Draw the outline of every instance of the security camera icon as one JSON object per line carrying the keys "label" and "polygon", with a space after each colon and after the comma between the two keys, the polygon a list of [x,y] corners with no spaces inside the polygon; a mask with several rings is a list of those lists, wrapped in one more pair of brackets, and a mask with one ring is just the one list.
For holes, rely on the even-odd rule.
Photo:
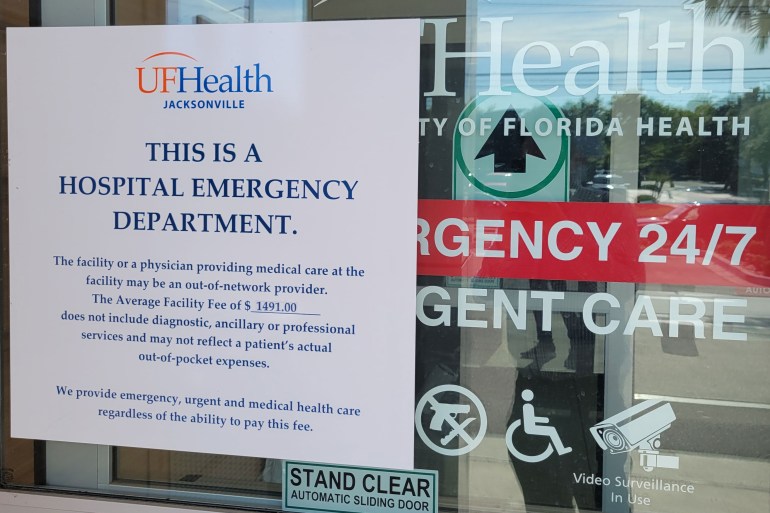
{"label": "security camera icon", "polygon": [[679,469],[679,457],[673,456],[661,455],[658,450],[661,444],[660,437],[663,432],[670,428],[676,417],[670,404],[659,400],[647,400],[615,415],[591,427],[590,431],[599,446],[604,450],[609,450],[611,454],[630,452],[636,449],[640,452],[640,464],[645,471],[650,471],[656,468]]}

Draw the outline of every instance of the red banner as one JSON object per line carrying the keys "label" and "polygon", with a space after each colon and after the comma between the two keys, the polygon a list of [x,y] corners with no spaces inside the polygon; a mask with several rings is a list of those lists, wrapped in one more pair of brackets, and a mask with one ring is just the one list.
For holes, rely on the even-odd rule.
{"label": "red banner", "polygon": [[418,275],[511,278],[756,287],[770,287],[770,235],[763,227],[770,221],[770,207],[749,205],[581,203],[427,200],[420,200],[418,217]]}

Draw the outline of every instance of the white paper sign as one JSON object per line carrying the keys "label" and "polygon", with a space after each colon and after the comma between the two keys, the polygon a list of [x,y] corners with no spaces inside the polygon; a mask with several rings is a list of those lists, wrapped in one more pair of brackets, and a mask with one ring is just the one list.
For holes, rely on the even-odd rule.
{"label": "white paper sign", "polygon": [[17,437],[403,468],[413,466],[414,315],[419,35],[418,20],[292,24],[42,29],[8,29],[9,102],[12,436]]}

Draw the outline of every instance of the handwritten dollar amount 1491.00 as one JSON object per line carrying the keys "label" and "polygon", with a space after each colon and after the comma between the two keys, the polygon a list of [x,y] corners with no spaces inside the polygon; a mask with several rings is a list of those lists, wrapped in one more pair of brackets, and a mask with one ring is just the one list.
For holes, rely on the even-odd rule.
{"label": "handwritten dollar amount 1491.00", "polygon": [[291,313],[297,313],[297,304],[293,302],[262,301],[246,301],[245,304],[246,309],[255,312]]}

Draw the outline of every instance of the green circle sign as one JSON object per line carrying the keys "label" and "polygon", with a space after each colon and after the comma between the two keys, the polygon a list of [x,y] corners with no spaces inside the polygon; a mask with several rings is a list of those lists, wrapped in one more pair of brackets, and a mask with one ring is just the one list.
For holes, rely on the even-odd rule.
{"label": "green circle sign", "polygon": [[[466,106],[457,121],[453,136],[453,158],[462,173],[473,186],[484,193],[500,198],[517,199],[528,197],[545,188],[556,178],[565,166],[569,151],[569,141],[568,130],[561,130],[559,125],[564,116],[560,109],[547,99],[528,96],[517,92],[502,96],[479,96]],[[498,151],[504,152],[507,148],[495,147],[492,137],[505,137],[504,141],[514,141],[516,146],[512,151],[522,152],[518,158],[525,169],[505,170],[501,173],[493,168],[502,166],[498,161],[498,155],[494,155],[494,165],[489,157]],[[544,160],[540,162],[526,153],[531,152]],[[481,164],[477,162],[485,151],[485,162]],[[469,166],[469,155],[474,162]],[[522,139],[527,144],[522,148]],[[533,170],[527,169],[532,164]],[[506,117],[512,113],[514,117]]]}

